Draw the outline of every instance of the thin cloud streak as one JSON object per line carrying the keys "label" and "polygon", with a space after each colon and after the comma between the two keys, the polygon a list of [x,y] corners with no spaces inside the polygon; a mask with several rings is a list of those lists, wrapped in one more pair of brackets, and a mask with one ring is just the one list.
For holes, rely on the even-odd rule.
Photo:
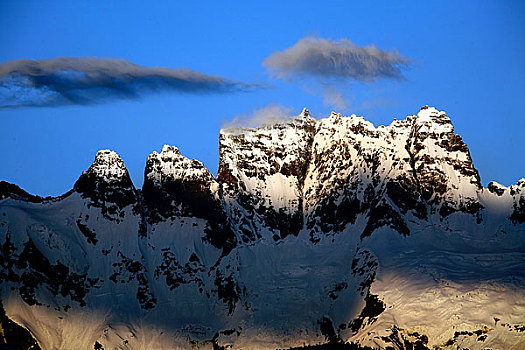
{"label": "thin cloud streak", "polygon": [[379,49],[374,45],[364,46],[358,46],[348,39],[343,39],[336,41],[321,38],[305,37],[292,46],[282,51],[273,53],[263,61],[263,65],[271,72],[283,80],[308,76],[316,78],[322,82],[330,79],[353,80],[364,82],[370,82],[382,79],[404,80],[402,70],[411,65],[411,60],[395,51],[390,51]]}
{"label": "thin cloud streak", "polygon": [[198,94],[243,92],[263,87],[261,85],[238,82],[220,77],[207,75],[187,68],[172,69],[164,67],[147,67],[135,64],[124,59],[102,58],[91,57],[87,58],[78,58],[60,57],[51,59],[37,60],[28,60],[24,59],[6,62],[0,65],[0,108],[27,107],[53,107],[67,105],[88,105],[105,103],[113,100],[136,99],[152,93],[168,92]]}

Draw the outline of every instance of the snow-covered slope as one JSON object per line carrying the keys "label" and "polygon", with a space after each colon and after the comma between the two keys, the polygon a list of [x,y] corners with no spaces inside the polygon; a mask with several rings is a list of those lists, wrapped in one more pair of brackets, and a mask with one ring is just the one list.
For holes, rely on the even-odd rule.
{"label": "snow-covered slope", "polygon": [[188,159],[170,145],[148,156],[142,190],[136,190],[120,157],[112,151],[99,151],[92,166],[83,173],[71,191],[58,198],[33,197],[11,183],[0,182],[0,298],[7,317],[29,331],[43,349],[221,349],[273,349],[325,343],[348,342],[376,348],[525,349],[525,178],[509,188],[493,182],[483,189],[467,147],[444,112],[424,106],[418,114],[378,127],[356,115],[344,117],[336,113],[317,121],[307,110],[283,123],[252,129],[220,130],[220,165],[216,180],[200,161]]}

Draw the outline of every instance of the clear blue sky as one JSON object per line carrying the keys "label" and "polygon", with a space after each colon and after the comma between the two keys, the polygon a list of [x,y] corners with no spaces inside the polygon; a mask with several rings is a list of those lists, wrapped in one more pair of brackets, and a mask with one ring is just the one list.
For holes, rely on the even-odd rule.
{"label": "clear blue sky", "polygon": [[447,111],[459,133],[467,143],[484,184],[494,180],[509,186],[525,175],[525,108],[525,1],[380,2],[354,1],[313,2],[309,1],[220,2],[58,1],[21,1],[9,0],[0,2],[0,63],[24,58],[37,60],[62,56],[123,58],[143,66],[186,67],[204,73],[249,83],[270,84],[272,88],[237,93],[200,95],[169,93],[149,95],[139,100],[118,101],[99,105],[2,109],[0,113],[0,179],[15,183],[32,193],[42,195],[58,195],[70,189],[83,170],[89,167],[97,150],[109,148],[121,155],[137,187],[141,187],[146,156],[166,144],[178,146],[184,155],[201,161],[215,174],[218,166],[218,131],[224,121],[270,104],[282,104],[298,114],[302,107],[308,107],[315,117],[326,117],[333,107],[324,103],[319,85],[312,81],[288,82],[272,79],[261,62],[274,52],[286,49],[307,35],[331,39],[346,38],[361,46],[373,44],[382,49],[397,50],[414,61],[414,66],[404,71],[405,81],[385,80],[372,83],[346,83],[343,94],[350,102],[338,112],[362,115],[376,124],[388,124],[394,119],[417,113],[420,106],[428,104]]}

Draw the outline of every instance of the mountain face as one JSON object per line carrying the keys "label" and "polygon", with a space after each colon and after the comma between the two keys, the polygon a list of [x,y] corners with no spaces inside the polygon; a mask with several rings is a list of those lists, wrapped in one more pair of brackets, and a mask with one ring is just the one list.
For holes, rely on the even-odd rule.
{"label": "mountain face", "polygon": [[166,146],[148,156],[142,190],[136,189],[122,160],[114,151],[98,151],[93,164],[80,177],[71,191],[57,198],[34,197],[12,184],[0,182],[0,299],[5,315],[0,311],[0,342],[15,348],[32,346],[36,340],[41,349],[275,349],[321,344],[353,343],[354,348],[409,349],[524,349],[525,343],[525,178],[509,188],[494,182],[483,188],[466,144],[455,131],[447,114],[425,106],[418,114],[378,127],[360,117],[332,113],[328,118],[314,120],[307,110],[285,122],[253,129],[222,129],[219,136],[219,170],[216,178],[198,161],[185,158],[176,147]]}

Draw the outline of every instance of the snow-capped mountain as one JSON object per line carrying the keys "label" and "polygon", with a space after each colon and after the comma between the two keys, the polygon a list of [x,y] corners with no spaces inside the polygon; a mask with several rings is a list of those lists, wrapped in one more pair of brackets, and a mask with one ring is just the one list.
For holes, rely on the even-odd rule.
{"label": "snow-capped mountain", "polygon": [[316,121],[307,110],[285,122],[252,129],[242,128],[221,130],[219,137],[219,170],[216,178],[198,161],[185,158],[176,147],[166,146],[148,156],[142,190],[136,189],[121,158],[110,150],[99,151],[92,165],[82,174],[71,191],[57,198],[36,197],[7,182],[0,182],[0,298],[6,315],[0,315],[0,343],[21,338],[25,328],[43,349],[275,349],[320,344],[353,343],[355,347],[406,349],[524,349],[525,341],[525,178],[509,188],[494,182],[483,188],[467,147],[444,112],[424,106],[418,114],[378,127],[360,117],[335,114]]}

